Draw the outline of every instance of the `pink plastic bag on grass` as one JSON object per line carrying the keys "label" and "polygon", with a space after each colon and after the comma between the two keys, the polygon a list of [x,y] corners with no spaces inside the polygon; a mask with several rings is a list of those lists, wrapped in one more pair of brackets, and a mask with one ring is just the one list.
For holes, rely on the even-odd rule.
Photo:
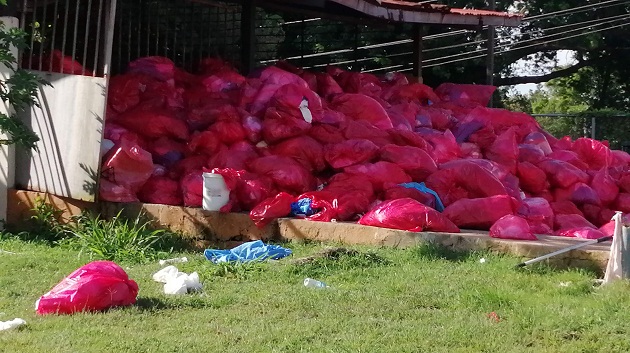
{"label": "pink plastic bag on grass", "polygon": [[131,280],[123,269],[115,263],[108,261],[94,261],[75,270],[36,302],[36,310],[38,315],[53,314],[71,314],[84,311],[100,311],[119,306],[126,306],[135,304],[138,291],[138,286],[135,281]]}
{"label": "pink plastic bag on grass", "polygon": [[490,228],[489,235],[494,238],[521,240],[537,240],[537,237],[533,234],[527,221],[519,216],[510,215],[506,215],[497,220]]}
{"label": "pink plastic bag on grass", "polygon": [[415,232],[427,231],[459,233],[459,228],[437,211],[424,205],[417,201],[409,198],[404,198],[381,203],[363,216],[358,223],[364,225],[387,228],[405,230]]}
{"label": "pink plastic bag on grass", "polygon": [[250,217],[254,222],[258,228],[263,228],[277,218],[288,216],[291,212],[291,205],[296,199],[295,197],[285,192],[281,192],[274,197],[268,198],[251,210]]}

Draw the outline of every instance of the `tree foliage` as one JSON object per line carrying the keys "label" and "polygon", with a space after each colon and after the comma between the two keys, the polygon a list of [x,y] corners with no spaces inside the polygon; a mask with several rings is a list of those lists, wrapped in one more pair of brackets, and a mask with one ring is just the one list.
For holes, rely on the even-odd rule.
{"label": "tree foliage", "polygon": [[39,84],[48,84],[35,74],[17,67],[18,60],[12,53],[12,47],[22,50],[26,47],[26,33],[20,29],[14,28],[7,29],[2,22],[0,25],[0,64],[12,70],[8,79],[0,79],[0,98],[9,108],[10,114],[0,113],[0,132],[6,134],[8,138],[0,139],[0,145],[18,144],[29,149],[36,149],[36,144],[39,139],[36,134],[17,117],[18,113],[28,110],[33,106],[39,106],[36,99]]}

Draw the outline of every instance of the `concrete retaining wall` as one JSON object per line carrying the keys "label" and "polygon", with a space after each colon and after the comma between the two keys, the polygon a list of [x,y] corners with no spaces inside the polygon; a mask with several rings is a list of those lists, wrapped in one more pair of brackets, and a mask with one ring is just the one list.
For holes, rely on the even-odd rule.
{"label": "concrete retaining wall", "polygon": [[[461,251],[488,250],[516,255],[526,259],[543,255],[576,244],[581,239],[547,236],[539,236],[539,241],[526,241],[495,239],[488,236],[487,232],[467,231],[460,233],[441,233],[427,232],[417,233],[345,223],[316,222],[294,219],[281,219],[262,229],[258,229],[249,218],[248,214],[240,213],[224,214],[204,211],[200,209],[174,206],[135,203],[131,204],[103,203],[98,205],[35,192],[10,190],[9,195],[8,223],[15,228],[26,228],[36,198],[40,198],[62,211],[64,220],[85,210],[96,211],[107,217],[115,216],[119,212],[128,217],[134,217],[143,212],[157,227],[166,228],[179,233],[199,249],[207,248],[212,245],[254,240],[288,240],[299,241],[306,240],[352,244],[364,244],[377,246],[406,247],[414,246],[423,242],[433,242]],[[559,267],[583,267],[604,269],[608,260],[610,243],[604,243],[572,251],[551,259],[549,262]]]}

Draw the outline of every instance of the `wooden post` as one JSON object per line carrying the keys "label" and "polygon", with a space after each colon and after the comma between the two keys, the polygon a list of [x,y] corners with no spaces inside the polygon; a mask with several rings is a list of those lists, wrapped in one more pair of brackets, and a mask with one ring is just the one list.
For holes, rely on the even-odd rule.
{"label": "wooden post", "polygon": [[241,16],[241,71],[246,75],[250,73],[255,67],[255,31],[256,9],[256,4],[254,0],[247,0],[243,2]]}
{"label": "wooden post", "polygon": [[413,75],[417,78],[417,82],[423,83],[422,67],[423,55],[423,38],[424,26],[418,24],[414,25],[413,37],[414,41],[413,46]]}
{"label": "wooden post", "polygon": [[[494,71],[494,61],[495,45],[494,47],[495,31],[494,26],[488,26],[487,33],[487,44],[486,67],[486,85],[494,85],[494,79],[493,81]],[[488,0],[490,10],[495,10],[495,0]],[[491,99],[489,105],[491,108],[493,105],[493,99]]]}

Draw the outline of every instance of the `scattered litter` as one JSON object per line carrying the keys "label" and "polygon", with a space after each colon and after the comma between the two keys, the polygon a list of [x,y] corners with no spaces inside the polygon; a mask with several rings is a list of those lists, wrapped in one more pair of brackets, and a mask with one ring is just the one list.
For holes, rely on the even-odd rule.
{"label": "scattered litter", "polygon": [[275,260],[283,258],[292,254],[292,250],[275,245],[269,245],[265,244],[260,240],[247,242],[229,250],[206,249],[204,255],[207,259],[215,263],[230,262],[240,262],[261,261],[269,259],[273,259]]}
{"label": "scattered litter", "polygon": [[13,252],[0,249],[0,253],[8,254],[17,255],[17,253]]}
{"label": "scattered litter", "polygon": [[303,283],[305,287],[314,288],[328,288],[329,286],[325,284],[326,283],[313,279],[309,278],[305,278]]}
{"label": "scattered litter", "polygon": [[0,322],[0,331],[8,330],[17,328],[26,324],[26,321],[20,318],[16,318],[8,321]]}
{"label": "scattered litter", "polygon": [[135,303],[138,292],[138,286],[136,282],[130,279],[125,271],[115,263],[110,261],[94,261],[83,266],[73,272],[48,292],[38,299],[35,305],[36,310],[39,315],[50,314],[71,314],[84,311],[99,311],[118,306],[127,306]]}
{"label": "scattered litter", "polygon": [[196,272],[191,273],[190,275],[180,271],[174,266],[170,265],[153,274],[153,279],[157,282],[164,283],[164,294],[177,295],[186,294],[190,292],[197,291],[202,289],[198,273]]}
{"label": "scattered litter", "polygon": [[572,282],[570,281],[566,282],[560,282],[559,285],[561,287],[567,287],[571,286]]}
{"label": "scattered litter", "polygon": [[183,263],[188,262],[188,261],[187,257],[182,257],[180,258],[175,258],[163,260],[159,260],[159,264],[160,266],[164,266],[165,264],[178,263]]}
{"label": "scattered litter", "polygon": [[492,312],[488,314],[487,315],[488,318],[495,322],[500,322],[501,320],[501,319],[496,312],[492,311],[494,312]]}
{"label": "scattered litter", "polygon": [[481,263],[486,263],[487,260],[484,258],[482,258],[478,261]]}

